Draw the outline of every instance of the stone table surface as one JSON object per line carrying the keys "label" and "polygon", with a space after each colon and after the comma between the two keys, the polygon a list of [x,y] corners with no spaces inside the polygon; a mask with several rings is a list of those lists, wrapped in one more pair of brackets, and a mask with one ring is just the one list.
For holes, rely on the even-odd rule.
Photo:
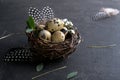
{"label": "stone table surface", "polygon": [[[26,25],[26,21],[28,17],[28,8],[31,6],[36,7],[41,9],[45,6],[49,6],[54,10],[55,14],[56,17],[63,18],[67,18],[73,22],[76,27],[78,27],[78,29],[82,37],[83,41],[77,48],[77,49],[69,58],[59,62],[56,62],[45,65],[44,69],[40,72],[36,72],[36,65],[28,64],[12,64],[1,62],[0,65],[0,80],[31,80],[33,76],[35,76],[54,69],[59,68],[57,67],[67,66],[67,68],[65,69],[54,72],[38,78],[35,80],[66,80],[66,77],[68,73],[75,71],[79,72],[78,73],[77,77],[73,80],[120,80],[120,15],[115,16],[110,18],[97,21],[93,21],[91,18],[100,8],[105,7],[110,7],[120,9],[120,0],[0,0],[0,36],[3,36],[3,32],[5,36],[6,35],[10,33],[23,33],[25,30]],[[27,39],[26,35],[13,35],[13,36],[0,40],[0,56],[4,55],[8,49],[15,47],[19,47],[27,45]],[[110,45],[112,44],[116,44],[116,46],[115,47],[107,48],[87,48],[87,46],[92,45]]]}

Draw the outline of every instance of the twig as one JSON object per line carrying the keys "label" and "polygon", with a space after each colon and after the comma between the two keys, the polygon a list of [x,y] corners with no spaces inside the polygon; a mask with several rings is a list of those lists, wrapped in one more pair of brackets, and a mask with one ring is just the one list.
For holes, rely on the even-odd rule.
{"label": "twig", "polygon": [[4,36],[5,35],[7,31],[5,30],[2,34],[1,36]]}
{"label": "twig", "polygon": [[66,66],[65,66],[55,69],[52,70],[44,73],[36,76],[34,77],[31,78],[33,79],[43,76],[52,72],[53,72],[63,69],[68,67]]}
{"label": "twig", "polygon": [[94,46],[95,45],[91,46],[88,46],[88,48],[108,48],[116,46],[116,44],[111,44],[113,45],[101,46],[98,45]]}
{"label": "twig", "polygon": [[11,36],[18,34],[23,34],[21,33],[10,33],[10,34],[0,37],[0,40],[4,39]]}
{"label": "twig", "polygon": [[0,41],[1,40],[5,38],[9,37],[13,35],[13,33],[6,35],[2,37],[0,37]]}

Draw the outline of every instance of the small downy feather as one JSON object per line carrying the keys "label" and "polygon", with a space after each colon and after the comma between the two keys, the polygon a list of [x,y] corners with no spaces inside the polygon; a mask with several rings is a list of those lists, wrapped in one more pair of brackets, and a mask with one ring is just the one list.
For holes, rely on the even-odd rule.
{"label": "small downy feather", "polygon": [[108,8],[101,8],[100,12],[101,11],[106,13],[107,14],[109,15],[107,16],[114,16],[119,14],[119,10],[118,9]]}
{"label": "small downy feather", "polygon": [[100,12],[98,12],[91,18],[94,20],[98,20],[108,18],[112,16],[115,16],[119,14],[119,10],[118,9],[108,8],[102,8],[98,11]]}

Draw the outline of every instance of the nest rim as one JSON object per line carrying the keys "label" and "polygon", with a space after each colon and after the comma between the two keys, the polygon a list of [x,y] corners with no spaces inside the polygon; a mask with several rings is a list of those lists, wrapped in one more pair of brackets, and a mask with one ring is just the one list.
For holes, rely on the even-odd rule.
{"label": "nest rim", "polygon": [[[35,57],[40,58],[36,60],[44,61],[49,60],[53,60],[61,58],[61,57],[64,58],[68,57],[69,54],[73,53],[76,49],[77,45],[81,43],[81,36],[77,30],[78,29],[73,29],[75,30],[75,34],[71,34],[71,37],[70,38],[65,40],[65,41],[58,43],[54,43],[50,41],[51,42],[47,41],[47,42],[44,40],[40,38],[35,38],[33,37],[34,33],[33,32],[31,33],[26,33],[26,34],[28,38],[28,42],[30,45],[31,51],[35,53],[32,54],[36,56],[34,57],[37,58]],[[45,58],[40,59],[41,55],[43,57]]]}

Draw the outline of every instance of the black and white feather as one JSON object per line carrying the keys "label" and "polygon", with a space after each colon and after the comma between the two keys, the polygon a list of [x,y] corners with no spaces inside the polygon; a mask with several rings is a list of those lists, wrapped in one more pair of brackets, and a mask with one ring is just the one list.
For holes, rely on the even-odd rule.
{"label": "black and white feather", "polygon": [[9,50],[7,54],[3,57],[3,60],[6,62],[32,62],[32,52],[31,54],[30,49],[24,48],[13,48]]}
{"label": "black and white feather", "polygon": [[38,23],[43,22],[50,19],[54,18],[54,13],[52,9],[48,6],[46,7],[45,7],[40,11],[39,9],[32,7],[29,8],[29,13],[28,11],[30,17],[31,16],[32,16],[36,24],[40,24]]}
{"label": "black and white feather", "polygon": [[100,12],[98,12],[91,18],[94,20],[98,20],[108,18],[119,14],[119,10],[118,9],[108,8],[102,8],[98,11]]}
{"label": "black and white feather", "polygon": [[44,15],[36,8],[30,7],[29,10],[29,16],[32,16],[36,24],[38,24],[38,23],[43,21],[44,17]]}
{"label": "black and white feather", "polygon": [[48,20],[54,18],[54,13],[52,9],[48,6],[46,7],[44,7],[42,11],[42,14],[44,14],[44,18]]}

